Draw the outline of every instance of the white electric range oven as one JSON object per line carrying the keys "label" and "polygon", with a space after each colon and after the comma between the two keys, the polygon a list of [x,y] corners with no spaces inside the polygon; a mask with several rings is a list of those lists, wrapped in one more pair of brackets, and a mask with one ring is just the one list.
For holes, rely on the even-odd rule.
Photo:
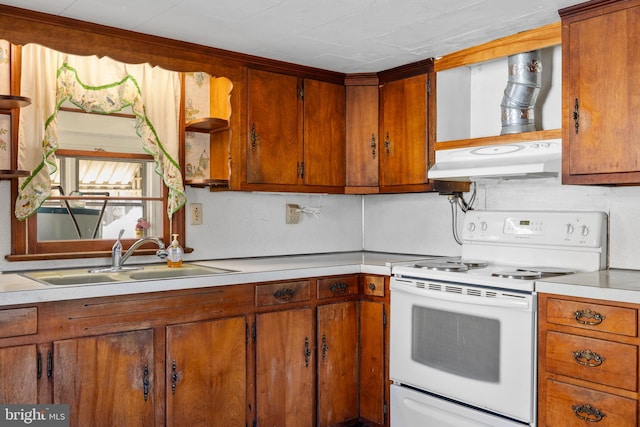
{"label": "white electric range oven", "polygon": [[536,304],[535,281],[543,277],[604,269],[607,264],[607,216],[602,212],[516,211],[470,211],[465,215],[461,257],[436,258],[392,266],[390,330],[391,427],[481,427],[536,426]]}

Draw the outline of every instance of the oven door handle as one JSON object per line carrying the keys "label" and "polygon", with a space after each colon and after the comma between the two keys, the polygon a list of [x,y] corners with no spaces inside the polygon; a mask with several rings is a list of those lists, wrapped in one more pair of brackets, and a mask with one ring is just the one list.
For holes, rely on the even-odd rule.
{"label": "oven door handle", "polygon": [[532,311],[532,298],[523,297],[511,299],[463,295],[458,293],[454,293],[437,291],[432,291],[400,283],[396,283],[391,289],[391,298],[393,298],[393,292],[399,292],[409,294],[424,298],[428,298],[474,305],[481,306],[487,306],[516,309]]}

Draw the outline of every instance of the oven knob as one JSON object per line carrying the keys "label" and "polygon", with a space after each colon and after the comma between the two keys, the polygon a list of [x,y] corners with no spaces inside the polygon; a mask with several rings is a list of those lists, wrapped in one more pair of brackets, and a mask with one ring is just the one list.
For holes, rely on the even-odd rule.
{"label": "oven knob", "polygon": [[475,231],[476,227],[475,223],[471,222],[470,222],[467,227],[468,231],[472,232]]}
{"label": "oven knob", "polygon": [[565,234],[572,234],[574,231],[574,226],[571,224],[565,224],[564,228]]}
{"label": "oven knob", "polygon": [[481,222],[480,226],[482,231],[486,231],[488,227],[487,223],[483,221],[484,222]]}
{"label": "oven knob", "polygon": [[589,235],[590,231],[589,227],[584,225],[580,227],[580,232],[581,236],[585,237]]}

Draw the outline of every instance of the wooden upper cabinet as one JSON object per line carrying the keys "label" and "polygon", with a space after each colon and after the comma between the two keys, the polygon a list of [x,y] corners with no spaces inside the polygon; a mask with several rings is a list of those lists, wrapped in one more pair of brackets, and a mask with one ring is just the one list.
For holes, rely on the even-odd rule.
{"label": "wooden upper cabinet", "polygon": [[303,176],[305,185],[345,187],[345,87],[341,85],[309,79],[304,79],[304,165]]}
{"label": "wooden upper cabinet", "polygon": [[382,85],[380,91],[380,138],[381,142],[380,153],[380,187],[386,187],[427,184],[428,152],[427,127],[427,74],[420,74],[415,76],[387,82]]}
{"label": "wooden upper cabinet", "polygon": [[246,154],[247,183],[254,184],[276,184],[293,185],[301,183],[299,175],[299,167],[302,156],[300,127],[301,113],[299,109],[299,85],[298,78],[294,76],[252,69],[248,69],[248,126]]}
{"label": "wooden upper cabinet", "polygon": [[640,151],[638,147],[637,137],[640,133],[640,121],[636,118],[640,107],[640,38],[638,32],[640,25],[640,0],[628,1],[594,1],[561,10],[563,57],[563,184],[617,184],[640,183]]}
{"label": "wooden upper cabinet", "polygon": [[380,141],[378,135],[379,96],[378,79],[375,75],[365,79],[346,79],[346,155],[347,159],[346,178],[346,193],[378,193],[379,179],[378,181],[380,150]]}
{"label": "wooden upper cabinet", "polygon": [[[341,192],[345,182],[345,89],[342,85],[260,70],[248,69],[248,122],[246,154],[247,184],[266,184],[284,187],[280,189],[313,191],[306,186],[327,187],[339,187]],[[292,188],[286,186],[302,186]]]}

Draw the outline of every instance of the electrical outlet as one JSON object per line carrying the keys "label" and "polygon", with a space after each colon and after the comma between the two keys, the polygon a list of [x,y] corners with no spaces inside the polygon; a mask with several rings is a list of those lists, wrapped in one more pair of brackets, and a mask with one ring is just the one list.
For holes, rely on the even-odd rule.
{"label": "electrical outlet", "polygon": [[190,211],[190,224],[193,225],[201,225],[203,220],[202,204],[200,203],[192,203],[189,205]]}
{"label": "electrical outlet", "polygon": [[300,206],[296,204],[287,204],[286,207],[286,224],[295,224],[299,223],[300,217]]}

